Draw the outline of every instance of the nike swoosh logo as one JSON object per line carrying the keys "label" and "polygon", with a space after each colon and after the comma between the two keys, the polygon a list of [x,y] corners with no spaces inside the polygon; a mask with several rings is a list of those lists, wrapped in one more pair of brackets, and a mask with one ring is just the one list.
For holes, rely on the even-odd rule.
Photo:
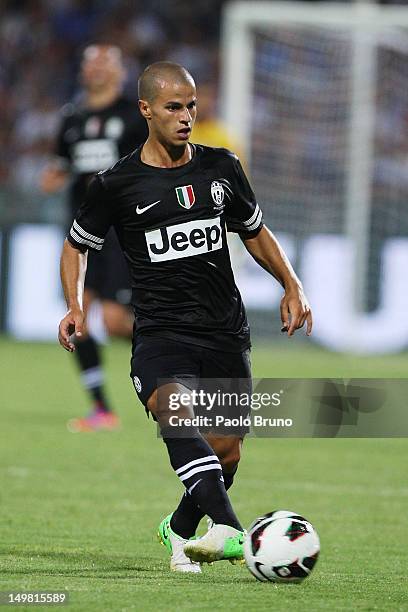
{"label": "nike swoosh logo", "polygon": [[140,205],[136,206],[136,213],[138,214],[142,214],[146,211],[160,202],[160,200],[157,201],[146,206],[142,207]]}
{"label": "nike swoosh logo", "polygon": [[190,496],[193,490],[202,480],[203,479],[200,479],[195,483],[188,489],[188,494],[189,492]]}

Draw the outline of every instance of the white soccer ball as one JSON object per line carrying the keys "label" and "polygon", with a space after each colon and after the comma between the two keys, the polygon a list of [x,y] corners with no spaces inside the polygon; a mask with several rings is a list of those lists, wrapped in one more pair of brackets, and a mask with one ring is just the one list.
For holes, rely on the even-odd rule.
{"label": "white soccer ball", "polygon": [[300,582],[310,574],[317,560],[320,550],[319,536],[309,521],[294,512],[281,510],[269,513],[255,520],[248,529],[244,542],[244,554],[247,567],[254,577],[261,581],[282,582]]}

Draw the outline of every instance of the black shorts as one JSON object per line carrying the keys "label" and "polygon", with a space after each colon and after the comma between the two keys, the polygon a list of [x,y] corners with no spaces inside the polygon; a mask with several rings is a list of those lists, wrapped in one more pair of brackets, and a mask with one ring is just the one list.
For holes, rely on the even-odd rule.
{"label": "black shorts", "polygon": [[129,305],[131,298],[130,279],[127,265],[116,235],[112,228],[107,235],[104,244],[103,249],[98,253],[88,250],[88,264],[85,282],[85,288],[94,291],[101,300],[105,300],[114,301],[124,305]]}
{"label": "black shorts", "polygon": [[[252,390],[251,379],[250,348],[238,353],[228,353],[157,337],[144,335],[137,337],[133,344],[130,375],[135,389],[140,400],[147,410],[147,402],[153,392],[162,385],[168,382],[178,382],[190,389],[214,394],[217,399],[212,410],[199,406],[194,408],[195,414],[209,417],[219,413],[225,418],[226,426],[221,423],[216,427],[216,433],[236,435],[237,429],[233,430],[229,420],[233,418],[239,420],[239,435],[247,433],[250,427],[242,421],[248,417],[249,409],[248,404],[239,405],[235,402],[231,405],[218,402],[221,394],[233,394],[242,397],[250,395]],[[214,429],[200,424],[200,432]]]}

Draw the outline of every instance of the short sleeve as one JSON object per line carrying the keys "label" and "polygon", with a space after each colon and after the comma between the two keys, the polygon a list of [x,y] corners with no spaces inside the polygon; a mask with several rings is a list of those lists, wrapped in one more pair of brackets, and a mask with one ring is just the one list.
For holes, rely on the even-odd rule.
{"label": "short sleeve", "polygon": [[109,229],[113,223],[112,214],[112,204],[102,178],[98,173],[90,182],[87,191],[85,199],[81,205],[73,222],[67,238],[73,246],[83,251],[89,248],[96,251],[100,251],[102,249],[105,237]]}
{"label": "short sleeve", "polygon": [[239,233],[242,239],[254,237],[258,234],[263,225],[262,220],[262,212],[257,202],[254,194],[247,178],[237,157],[233,157],[233,174],[231,183],[232,195],[231,199],[225,210],[226,222],[228,231]]}

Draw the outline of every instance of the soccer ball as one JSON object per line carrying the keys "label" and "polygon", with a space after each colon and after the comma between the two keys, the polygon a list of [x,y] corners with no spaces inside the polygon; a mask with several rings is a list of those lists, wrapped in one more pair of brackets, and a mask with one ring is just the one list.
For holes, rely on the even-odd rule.
{"label": "soccer ball", "polygon": [[320,550],[319,538],[313,526],[303,517],[293,512],[281,510],[269,513],[256,519],[249,528],[244,541],[244,554],[247,567],[254,577],[261,581],[282,582],[300,582],[310,574],[317,560]]}

